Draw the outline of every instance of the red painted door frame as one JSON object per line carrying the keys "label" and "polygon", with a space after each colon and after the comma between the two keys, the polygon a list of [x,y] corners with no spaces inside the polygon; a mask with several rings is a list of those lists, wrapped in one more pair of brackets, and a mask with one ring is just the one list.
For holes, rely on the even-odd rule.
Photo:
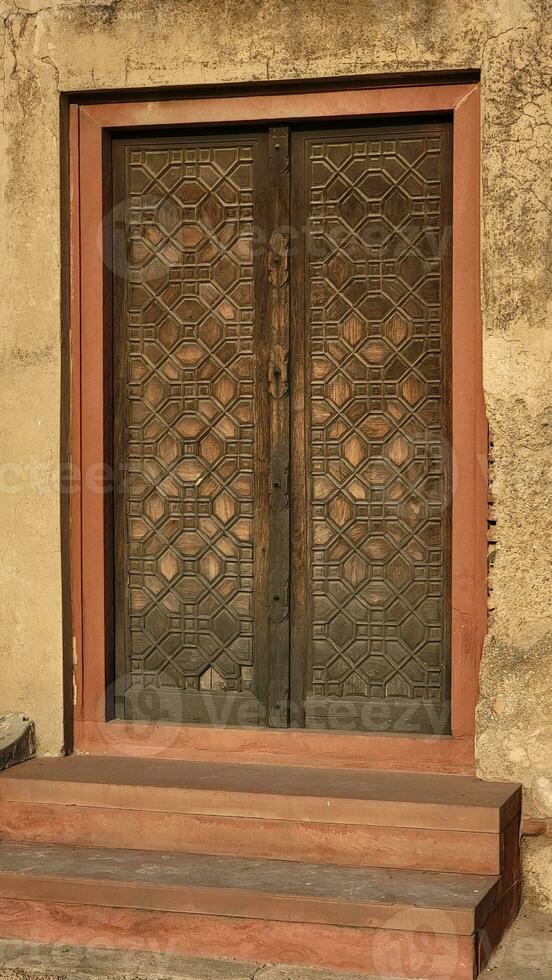
{"label": "red painted door frame", "polygon": [[[479,85],[471,83],[399,85],[315,91],[245,94],[224,93],[219,97],[172,98],[160,101],[73,102],[70,107],[71,460],[74,473],[81,474],[71,504],[71,584],[75,695],[74,718],[76,751],[188,759],[253,761],[337,767],[473,772],[479,666],[486,626],[487,429],[482,382],[482,345],[480,303],[480,130]],[[104,274],[108,237],[103,234],[105,194],[103,158],[106,133],[139,127],[286,121],[414,115],[451,113],[453,122],[452,470],[452,734],[448,736],[340,733],[306,730],[275,730],[211,729],[204,726],[164,726],[106,720],[109,655],[106,626],[110,616],[104,587],[106,530],[104,494],[99,492],[105,457],[104,400],[108,388],[103,353],[110,312]]]}

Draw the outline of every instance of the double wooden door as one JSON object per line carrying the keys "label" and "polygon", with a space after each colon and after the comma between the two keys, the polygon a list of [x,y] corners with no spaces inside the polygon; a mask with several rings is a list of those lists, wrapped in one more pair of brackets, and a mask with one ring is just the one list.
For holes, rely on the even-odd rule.
{"label": "double wooden door", "polygon": [[344,124],[309,131],[292,127],[186,132],[113,141],[114,255],[114,457],[116,480],[114,519],[116,702],[119,717],[187,723],[316,727],[355,730],[448,732],[450,712],[450,123],[422,121],[357,127]]}

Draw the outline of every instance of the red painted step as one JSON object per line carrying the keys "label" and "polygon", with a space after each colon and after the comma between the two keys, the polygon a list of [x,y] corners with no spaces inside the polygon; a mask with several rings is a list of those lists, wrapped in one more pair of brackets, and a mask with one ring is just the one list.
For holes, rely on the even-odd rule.
{"label": "red painted step", "polygon": [[157,849],[362,866],[461,872],[496,875],[504,872],[506,855],[516,850],[521,791],[508,784],[486,783],[469,776],[462,776],[305,769],[291,767],[212,764],[77,756],[59,759],[39,759],[0,774],[0,836],[5,839]]}
{"label": "red painted step", "polygon": [[153,931],[176,952],[248,958],[410,977],[472,978],[477,972],[479,947],[488,925],[511,897],[504,894],[498,877],[344,868],[279,861],[265,861],[161,852],[3,842],[0,846],[0,936],[20,936],[23,922],[27,939],[55,941],[63,927],[63,941],[148,949]]}
{"label": "red painted step", "polygon": [[34,760],[0,773],[0,936],[141,950],[167,947],[184,954],[312,966],[377,975],[461,979],[474,978],[517,912],[520,890],[519,839],[521,788],[507,784],[487,783],[470,776],[367,771],[75,756],[67,758]]}

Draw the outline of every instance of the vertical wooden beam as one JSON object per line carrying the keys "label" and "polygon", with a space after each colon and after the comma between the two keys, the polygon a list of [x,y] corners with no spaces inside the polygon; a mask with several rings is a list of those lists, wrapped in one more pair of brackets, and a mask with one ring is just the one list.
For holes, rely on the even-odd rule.
{"label": "vertical wooden beam", "polygon": [[73,103],[69,109],[69,203],[70,225],[69,260],[70,316],[70,438],[68,486],[70,497],[71,633],[72,688],[73,728],[81,719],[83,696],[83,676],[82,635],[83,628],[82,565],[82,507],[81,421],[82,417],[81,394],[80,247],[81,238],[80,219],[80,158],[79,107]]}
{"label": "vertical wooden beam", "polygon": [[310,656],[310,624],[312,616],[312,592],[310,580],[310,550],[308,510],[308,484],[309,478],[307,462],[309,449],[307,420],[310,412],[307,396],[309,381],[309,366],[307,358],[307,336],[305,284],[309,269],[308,265],[305,196],[305,163],[304,140],[296,129],[291,138],[290,154],[292,173],[297,176],[292,185],[290,213],[292,226],[295,231],[291,276],[292,283],[291,298],[290,362],[292,378],[290,413],[290,452],[293,463],[291,470],[291,525],[293,529],[293,542],[290,558],[290,649],[291,727],[302,728],[304,724],[305,683]]}
{"label": "vertical wooden beam", "polygon": [[289,493],[289,394],[288,370],[289,348],[289,219],[290,193],[289,128],[280,126],[269,129],[269,174],[271,205],[271,224],[268,248],[269,327],[269,351],[268,384],[270,399],[269,572],[269,633],[270,667],[268,723],[272,727],[286,727],[289,719],[289,564],[290,542]]}
{"label": "vertical wooden beam", "polygon": [[106,627],[110,616],[106,609],[105,566],[106,529],[105,524],[105,369],[104,346],[105,322],[104,265],[102,223],[104,211],[103,182],[103,130],[82,106],[79,113],[80,156],[79,176],[81,255],[80,278],[81,332],[81,366],[82,540],[82,615],[83,631],[82,670],[83,674],[82,721],[104,722],[106,718]]}

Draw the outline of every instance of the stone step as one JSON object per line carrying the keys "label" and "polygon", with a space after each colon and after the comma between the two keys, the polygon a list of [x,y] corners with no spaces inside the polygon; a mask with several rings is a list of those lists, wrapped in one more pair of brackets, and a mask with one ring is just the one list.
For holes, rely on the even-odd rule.
{"label": "stone step", "polygon": [[487,783],[470,776],[339,770],[319,770],[310,768],[185,762],[80,756],[34,760],[0,774],[0,835],[2,839],[180,851],[356,866],[500,875],[516,857],[521,796],[519,788],[509,784]]}
{"label": "stone step", "polygon": [[175,954],[221,956],[354,971],[379,976],[473,978],[480,966],[480,948],[496,935],[517,900],[517,887],[506,891],[497,877],[394,870],[349,868],[293,862],[110,848],[5,842],[0,844],[0,937],[133,949],[161,948],[168,943]]}

